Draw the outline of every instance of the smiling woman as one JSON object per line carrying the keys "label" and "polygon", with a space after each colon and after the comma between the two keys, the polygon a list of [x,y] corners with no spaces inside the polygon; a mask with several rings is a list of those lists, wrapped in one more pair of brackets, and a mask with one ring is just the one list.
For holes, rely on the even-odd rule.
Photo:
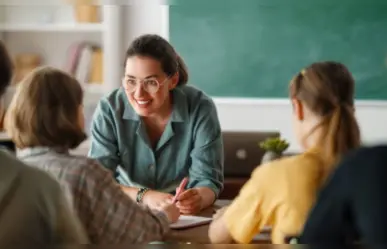
{"label": "smiling woman", "polygon": [[170,44],[160,36],[154,35],[143,35],[134,40],[126,52],[125,71],[122,83],[122,88],[117,89],[101,100],[97,108],[91,130],[92,141],[89,156],[96,159],[116,174],[118,165],[126,175],[127,179],[126,183],[121,182],[123,190],[137,202],[146,204],[151,207],[166,199],[172,199],[176,189],[183,178],[188,177],[187,189],[178,196],[176,204],[184,214],[193,214],[212,204],[223,187],[223,149],[220,125],[214,103],[205,93],[191,86],[187,86],[188,76],[186,66]]}

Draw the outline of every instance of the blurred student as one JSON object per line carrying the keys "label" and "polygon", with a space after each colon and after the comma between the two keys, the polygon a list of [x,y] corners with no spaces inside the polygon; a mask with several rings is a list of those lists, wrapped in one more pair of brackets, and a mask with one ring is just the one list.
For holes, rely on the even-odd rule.
{"label": "blurred student", "polygon": [[241,190],[238,196],[228,208],[224,209],[217,214],[209,229],[209,237],[213,243],[227,243],[233,240],[240,243],[249,243],[258,232],[265,226],[272,226],[272,243],[285,243],[284,239],[289,235],[299,234],[320,188],[332,171],[338,159],[348,152],[360,145],[360,134],[358,125],[354,115],[354,80],[351,74],[345,66],[337,62],[327,61],[312,64],[296,75],[290,83],[290,96],[293,109],[293,121],[295,132],[301,147],[305,150],[302,154],[274,161],[258,167],[254,170],[250,179]]}
{"label": "blurred student", "polygon": [[92,243],[114,244],[119,243],[142,243],[161,239],[169,230],[170,223],[176,221],[179,216],[179,209],[172,203],[168,201],[158,203],[153,210],[139,206],[124,193],[114,179],[110,171],[106,169],[96,161],[83,156],[70,155],[69,150],[75,148],[86,139],[84,131],[83,94],[81,86],[78,81],[71,76],[59,70],[44,66],[33,71],[21,82],[10,105],[5,120],[6,127],[18,150],[17,154],[19,158],[32,166],[49,172],[62,182],[69,186],[73,196],[75,208],[85,228]]}
{"label": "blurred student", "polygon": [[[1,185],[0,192],[0,248],[6,248],[17,245],[20,246],[47,245],[82,244],[88,243],[87,237],[78,218],[71,208],[69,200],[69,195],[66,195],[57,181],[46,173],[28,166],[20,161],[11,153],[1,149],[0,152],[0,181]],[[12,62],[4,45],[0,40],[0,99],[4,94],[12,78],[13,68]]]}
{"label": "blurred student", "polygon": [[377,146],[362,148],[349,155],[340,163],[325,187],[321,192],[311,213],[305,225],[304,230],[300,238],[299,243],[308,244],[322,244],[339,245],[359,243],[367,245],[387,245],[387,183],[386,179],[387,173],[387,145],[379,145]]}

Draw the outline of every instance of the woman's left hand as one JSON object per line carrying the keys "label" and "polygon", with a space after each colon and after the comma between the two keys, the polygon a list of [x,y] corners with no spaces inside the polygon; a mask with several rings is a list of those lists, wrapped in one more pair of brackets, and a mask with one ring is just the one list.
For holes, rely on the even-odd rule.
{"label": "woman's left hand", "polygon": [[186,190],[185,191],[181,193],[177,199],[177,206],[182,214],[196,214],[201,210],[202,206],[202,198],[198,190],[194,188]]}

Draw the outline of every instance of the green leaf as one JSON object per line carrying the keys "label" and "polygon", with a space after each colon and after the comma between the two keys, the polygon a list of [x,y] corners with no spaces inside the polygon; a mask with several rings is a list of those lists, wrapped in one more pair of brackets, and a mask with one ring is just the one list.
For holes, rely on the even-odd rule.
{"label": "green leaf", "polygon": [[279,137],[275,137],[273,138],[268,138],[265,140],[259,143],[259,147],[266,151],[272,151],[276,153],[281,153],[286,150],[289,146],[289,144],[286,140],[282,139]]}

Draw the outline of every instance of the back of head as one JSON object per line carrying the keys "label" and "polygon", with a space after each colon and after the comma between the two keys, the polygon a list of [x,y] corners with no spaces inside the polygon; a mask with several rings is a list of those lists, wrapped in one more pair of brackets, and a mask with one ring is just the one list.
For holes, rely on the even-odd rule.
{"label": "back of head", "polygon": [[350,72],[343,64],[332,61],[326,61],[312,64],[295,76],[290,85],[290,95],[305,104],[316,116],[320,117],[321,121],[317,128],[322,128],[321,135],[316,146],[324,153],[324,158],[329,162],[333,164],[344,154],[360,145],[360,132],[358,124],[354,115],[354,80]]}
{"label": "back of head", "polygon": [[76,148],[86,137],[80,119],[81,118],[80,108],[83,102],[83,92],[79,83],[76,79],[64,72],[50,67],[44,67],[35,69],[20,82],[6,114],[5,121],[5,127],[18,149],[41,146],[48,147],[59,147],[69,149]]}
{"label": "back of head", "polygon": [[158,35],[147,34],[138,37],[132,42],[127,50],[126,55],[126,59],[133,56],[142,56],[149,57],[158,61],[159,61],[164,72],[168,76],[172,76],[178,72],[179,76],[178,85],[185,85],[188,81],[188,71],[186,66],[183,60],[176,52],[172,45],[165,39]]}
{"label": "back of head", "polygon": [[13,64],[5,46],[1,40],[0,41],[0,97],[5,93],[6,89],[10,83],[12,78],[13,70]]}

